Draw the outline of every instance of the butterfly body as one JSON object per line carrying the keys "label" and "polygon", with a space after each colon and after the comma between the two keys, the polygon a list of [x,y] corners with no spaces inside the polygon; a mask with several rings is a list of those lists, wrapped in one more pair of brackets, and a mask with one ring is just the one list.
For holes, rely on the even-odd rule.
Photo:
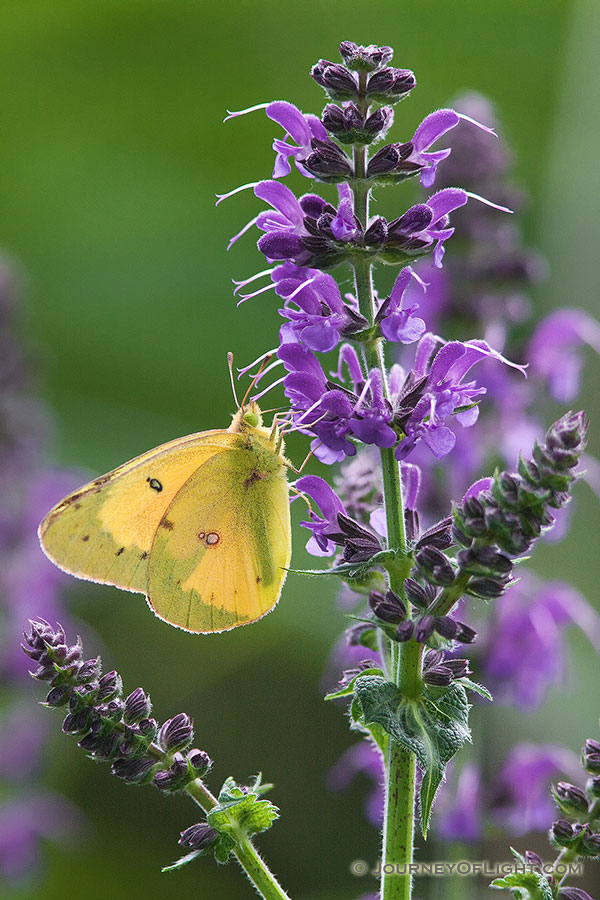
{"label": "butterfly body", "polygon": [[190,632],[205,633],[227,630],[263,617],[278,602],[290,558],[291,543],[286,462],[278,430],[263,428],[259,408],[254,403],[249,410],[239,410],[229,429],[194,434],[160,446],[89,483],[60,502],[46,516],[38,529],[43,550],[61,568],[75,576],[146,594],[149,604],[158,617]]}

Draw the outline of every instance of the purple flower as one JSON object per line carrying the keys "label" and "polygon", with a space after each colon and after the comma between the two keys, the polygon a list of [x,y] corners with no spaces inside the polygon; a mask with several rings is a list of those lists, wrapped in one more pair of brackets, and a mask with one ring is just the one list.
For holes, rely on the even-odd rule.
{"label": "purple flower", "polygon": [[344,303],[338,285],[333,277],[318,270],[297,267],[288,262],[276,267],[272,274],[276,293],[285,300],[283,308],[279,310],[280,314],[289,321],[298,342],[315,351],[326,352],[335,348],[343,334],[350,334],[367,326],[367,321],[359,314],[355,299],[348,296]]}
{"label": "purple flower", "polygon": [[82,829],[83,821],[74,808],[62,797],[50,794],[40,794],[35,796],[24,798],[0,807],[0,880],[17,881],[29,877],[38,865],[42,839],[59,841],[67,836],[72,839]]}
{"label": "purple flower", "polygon": [[377,748],[370,742],[364,741],[347,749],[338,760],[329,772],[328,785],[331,790],[340,791],[348,789],[356,777],[361,774],[366,775],[374,783],[365,805],[365,811],[368,819],[375,827],[380,827],[382,822],[384,801],[383,784],[384,775],[381,755]]}
{"label": "purple flower", "polygon": [[343,258],[343,245],[359,236],[360,226],[342,192],[342,199],[339,210],[315,194],[304,195],[298,200],[290,189],[278,181],[260,181],[254,188],[255,195],[272,206],[274,210],[261,213],[256,218],[257,227],[266,233],[258,240],[258,247],[269,261],[290,260],[298,266],[311,266],[319,268],[334,264]]}
{"label": "purple flower", "polygon": [[405,267],[398,276],[395,282],[390,295],[381,305],[376,316],[376,321],[380,323],[381,331],[386,340],[407,344],[415,342],[422,336],[426,329],[425,321],[415,314],[419,307],[416,303],[409,305],[406,300],[409,286],[413,279],[417,277],[410,267]]}
{"label": "purple flower", "polygon": [[[445,422],[452,416],[465,428],[474,424],[478,417],[477,399],[486,392],[485,388],[477,386],[475,382],[464,383],[463,379],[473,366],[485,359],[494,359],[525,373],[524,367],[510,362],[484,341],[476,340],[464,342],[453,341],[446,344],[433,356],[439,339],[434,335],[428,333],[420,340],[416,351],[414,371],[417,376],[427,376],[427,381],[422,396],[407,420],[404,428],[406,437],[399,445],[395,455],[402,460],[411,452],[418,440],[422,440],[436,457],[441,458],[453,449],[455,442],[455,433]],[[462,411],[456,412],[462,407],[472,407]]]}
{"label": "purple flower", "polygon": [[396,433],[390,426],[392,415],[391,405],[384,396],[380,371],[374,368],[364,380],[356,352],[347,344],[340,349],[337,377],[342,379],[342,365],[346,363],[352,384],[351,389],[337,385],[326,377],[320,364],[311,352],[284,333],[284,341],[277,352],[288,373],[284,379],[284,390],[293,408],[295,426],[300,430],[314,434],[317,439],[311,445],[315,454],[321,461],[329,463],[340,461],[346,456],[354,456],[357,448],[350,439],[351,435],[363,442],[381,447],[392,447],[396,441]]}
{"label": "purple flower", "polygon": [[514,835],[521,835],[534,831],[542,831],[548,828],[557,813],[549,791],[549,785],[559,774],[577,778],[580,774],[575,755],[562,746],[550,744],[538,745],[523,742],[515,746],[508,755],[500,771],[492,782],[488,798],[489,816],[498,824]]}
{"label": "purple flower", "polygon": [[435,833],[442,841],[451,842],[475,843],[481,840],[483,832],[483,780],[480,768],[474,762],[467,762],[457,776],[453,763],[448,767],[451,771],[446,782],[442,785],[436,805],[436,813],[434,820]]}
{"label": "purple flower", "polygon": [[546,380],[551,394],[557,401],[567,404],[573,400],[579,392],[582,361],[581,346],[586,343],[600,354],[600,323],[582,310],[569,308],[557,310],[544,318],[537,326],[531,338],[527,354],[533,372]]}
{"label": "purple flower", "polygon": [[[275,140],[272,147],[276,152],[276,158],[273,173],[273,178],[280,178],[289,174],[291,170],[289,159],[293,158],[299,172],[306,177],[313,177],[311,173],[305,169],[302,163],[312,152],[312,140],[316,138],[323,141],[328,141],[328,135],[326,130],[317,116],[311,114],[305,115],[292,104],[286,101],[274,101],[266,106],[265,110],[268,117],[283,127],[286,133],[284,140]],[[286,141],[289,136],[296,144],[291,144]]]}
{"label": "purple flower", "polygon": [[437,168],[440,162],[449,156],[451,152],[450,148],[437,151],[429,151],[430,147],[444,134],[452,129],[462,121],[468,122],[484,131],[496,136],[495,131],[468,116],[451,109],[440,109],[428,115],[417,128],[412,139],[413,151],[407,158],[410,162],[418,164],[424,167],[421,172],[421,182],[424,188],[430,188],[435,180]]}
{"label": "purple flower", "polygon": [[571,625],[578,626],[600,652],[600,617],[571,585],[560,582],[544,582],[527,573],[495,602],[487,639],[482,645],[483,680],[490,684],[496,700],[528,710],[539,708],[550,686],[564,682],[566,671],[564,630]]}
{"label": "purple flower", "polygon": [[315,501],[322,515],[319,516],[313,508],[309,509],[309,521],[304,521],[300,524],[313,532],[305,548],[314,556],[332,556],[336,549],[336,544],[329,540],[328,534],[339,533],[338,514],[345,514],[344,506],[333,490],[322,478],[312,475],[301,477],[296,483],[298,490],[309,495]]}

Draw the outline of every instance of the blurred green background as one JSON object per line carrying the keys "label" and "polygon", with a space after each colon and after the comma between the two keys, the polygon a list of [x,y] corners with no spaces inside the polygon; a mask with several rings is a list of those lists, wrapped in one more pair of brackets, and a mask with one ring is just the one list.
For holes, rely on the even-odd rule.
{"label": "blurred green background", "polygon": [[[230,281],[263,268],[251,235],[226,254],[226,242],[258,209],[250,192],[214,208],[214,194],[270,175],[274,128],[261,113],[222,126],[224,111],[282,97],[318,113],[324,100],[307,73],[319,56],[335,58],[340,39],[392,44],[397,65],[415,69],[419,87],[396,114],[395,140],[405,140],[424,116],[463,89],[479,89],[495,101],[518,160],[516,175],[532,196],[525,234],[550,260],[554,277],[535,296],[540,311],[565,303],[598,312],[597,245],[598,170],[594,148],[600,138],[596,69],[600,8],[593,0],[452,0],[359,3],[355,0],[260,0],[114,0],[22,0],[0,4],[0,244],[25,272],[29,336],[42,360],[42,389],[57,418],[53,459],[98,473],[176,435],[226,425],[233,410],[224,354],[231,349],[240,365],[275,344],[278,319],[271,294],[263,295],[235,310]],[[350,860],[377,858],[377,836],[361,817],[365,781],[343,796],[326,793],[326,772],[350,741],[341,712],[322,703],[319,683],[330,644],[345,624],[334,604],[334,586],[290,577],[278,610],[255,626],[213,638],[191,636],[167,627],[150,615],[141,596],[74,582],[69,594],[71,611],[86,624],[89,654],[101,650],[107,668],[118,667],[129,689],[143,684],[162,718],[187,709],[196,720],[197,740],[216,760],[212,786],[230,773],[241,779],[260,769],[277,785],[272,799],[283,809],[280,822],[259,844],[294,897],[341,900],[374,888],[376,883],[349,875]],[[71,890],[89,900],[100,898],[249,898],[255,895],[233,865],[219,871],[206,860],[175,874],[160,875],[160,867],[178,857],[177,833],[198,818],[189,802],[127,787],[84,758],[73,741],[57,734],[47,753],[51,787],[64,792],[84,811],[90,827],[77,846],[49,847],[44,876],[13,893],[25,900],[55,900]],[[578,676],[536,716],[499,710],[490,726],[494,757],[502,757],[510,730],[529,738],[561,740],[574,749],[596,730],[598,662],[582,637],[571,639]],[[541,548],[534,563],[543,574],[571,578],[596,604],[600,565],[596,500],[581,485],[577,517],[568,544]],[[590,359],[586,371],[586,406],[597,414],[598,359]],[[591,451],[600,454],[598,415],[591,429]],[[305,451],[301,441],[291,442],[290,455],[298,461]],[[298,535],[294,562],[306,562]],[[400,190],[397,203],[404,210],[410,198]]]}

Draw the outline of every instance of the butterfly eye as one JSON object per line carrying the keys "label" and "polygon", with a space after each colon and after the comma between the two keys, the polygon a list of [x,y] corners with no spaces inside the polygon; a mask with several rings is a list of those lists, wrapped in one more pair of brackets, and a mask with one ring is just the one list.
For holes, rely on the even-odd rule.
{"label": "butterfly eye", "polygon": [[259,422],[258,415],[253,412],[245,412],[243,419],[246,424],[253,428],[257,427]]}

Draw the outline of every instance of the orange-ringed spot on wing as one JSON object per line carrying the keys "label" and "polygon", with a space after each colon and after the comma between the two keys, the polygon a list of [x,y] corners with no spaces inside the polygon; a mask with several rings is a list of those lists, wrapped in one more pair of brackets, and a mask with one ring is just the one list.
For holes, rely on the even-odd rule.
{"label": "orange-ringed spot on wing", "polygon": [[150,488],[159,493],[163,490],[163,486],[161,482],[157,479],[149,477],[146,479],[149,484]]}
{"label": "orange-ringed spot on wing", "polygon": [[221,538],[218,532],[211,532],[207,533],[201,532],[197,535],[199,540],[203,543],[209,548],[213,548],[220,543]]}

